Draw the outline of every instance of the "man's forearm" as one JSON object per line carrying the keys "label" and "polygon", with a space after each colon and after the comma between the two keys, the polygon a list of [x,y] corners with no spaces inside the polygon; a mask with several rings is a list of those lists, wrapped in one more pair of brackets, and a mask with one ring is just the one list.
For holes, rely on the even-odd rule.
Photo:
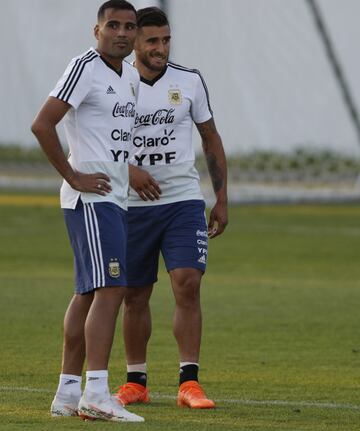
{"label": "man's forearm", "polygon": [[227,166],[225,154],[223,147],[221,138],[216,128],[213,118],[204,123],[196,124],[202,139],[202,144],[207,163],[209,173],[212,183],[214,191],[219,202],[227,202]]}
{"label": "man's forearm", "polygon": [[203,141],[203,147],[206,158],[209,173],[212,183],[214,191],[216,195],[218,201],[227,201],[227,166],[225,154],[222,145],[220,136],[218,134],[218,139],[214,139],[210,142]]}
{"label": "man's forearm", "polygon": [[74,176],[74,172],[65,155],[63,150],[55,128],[51,126],[43,124],[39,124],[35,123],[32,128],[33,133],[35,134],[42,149],[51,163],[60,174],[67,182],[71,183]]}

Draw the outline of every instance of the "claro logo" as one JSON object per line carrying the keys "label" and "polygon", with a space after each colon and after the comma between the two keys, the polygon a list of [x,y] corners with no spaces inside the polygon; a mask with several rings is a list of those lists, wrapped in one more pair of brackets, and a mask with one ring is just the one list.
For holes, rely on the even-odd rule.
{"label": "claro logo", "polygon": [[143,147],[150,147],[167,146],[170,142],[171,141],[176,140],[175,136],[173,136],[174,132],[174,130],[169,131],[165,129],[164,131],[164,135],[162,136],[153,138],[153,137],[140,136],[136,136],[133,140],[133,145],[138,148]]}

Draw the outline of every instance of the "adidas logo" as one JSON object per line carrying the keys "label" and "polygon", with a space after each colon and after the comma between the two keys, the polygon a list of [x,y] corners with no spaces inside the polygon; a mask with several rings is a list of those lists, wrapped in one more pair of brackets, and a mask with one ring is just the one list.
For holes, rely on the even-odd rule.
{"label": "adidas logo", "polygon": [[206,259],[205,255],[202,255],[198,260],[199,264],[200,263],[206,264]]}
{"label": "adidas logo", "polygon": [[106,92],[106,94],[116,94],[116,93],[112,87],[110,86],[109,86]]}
{"label": "adidas logo", "polygon": [[63,384],[68,385],[77,383],[77,380],[71,379],[68,380]]}

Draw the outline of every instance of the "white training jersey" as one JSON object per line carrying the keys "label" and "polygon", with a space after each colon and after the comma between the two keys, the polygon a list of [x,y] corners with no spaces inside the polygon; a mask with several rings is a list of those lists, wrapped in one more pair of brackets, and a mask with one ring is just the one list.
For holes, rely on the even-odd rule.
{"label": "white training jersey", "polygon": [[128,162],[136,109],[136,102],[139,86],[139,74],[133,66],[124,61],[122,65],[122,70],[120,74],[109,64],[105,61],[95,49],[90,50],[72,60],[63,75],[50,95],[72,105],[63,120],[65,132],[70,151],[69,162],[74,170],[84,173],[92,173],[101,172],[107,174],[111,180],[112,191],[105,196],[92,193],[77,192],[64,180],[60,191],[61,207],[74,209],[80,194],[83,203],[109,201],[115,203],[127,210],[128,188]]}
{"label": "white training jersey", "polygon": [[195,166],[195,153],[192,141],[192,133],[193,123],[203,123],[212,118],[212,114],[206,85],[198,70],[186,68],[172,63],[168,63],[166,69],[154,80],[150,82],[141,77],[139,94],[130,159],[130,163],[148,171],[159,184],[162,191],[159,201],[143,201],[132,188],[129,193],[129,206],[137,206],[158,205],[193,199],[203,199],[200,187],[199,176]]}

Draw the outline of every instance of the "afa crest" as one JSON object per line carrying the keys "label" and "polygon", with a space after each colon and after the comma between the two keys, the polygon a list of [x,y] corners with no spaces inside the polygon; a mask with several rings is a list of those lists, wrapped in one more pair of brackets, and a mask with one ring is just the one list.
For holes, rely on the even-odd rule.
{"label": "afa crest", "polygon": [[181,91],[178,89],[172,89],[174,90],[169,90],[168,95],[170,104],[176,105],[180,105],[182,102],[182,98]]}
{"label": "afa crest", "polygon": [[109,266],[108,268],[110,277],[115,278],[119,278],[120,274],[120,265],[117,259],[111,259],[110,263],[109,261]]}

